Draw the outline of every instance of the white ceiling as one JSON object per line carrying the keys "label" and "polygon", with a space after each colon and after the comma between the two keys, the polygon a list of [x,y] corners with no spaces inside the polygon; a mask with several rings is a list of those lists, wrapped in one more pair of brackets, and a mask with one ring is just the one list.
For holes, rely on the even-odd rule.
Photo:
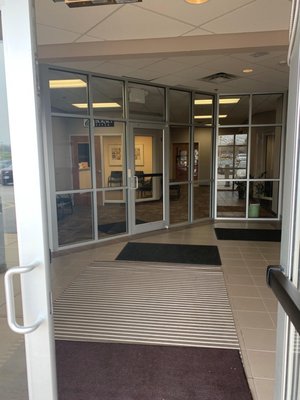
{"label": "white ceiling", "polygon": [[[223,93],[242,92],[287,91],[289,70],[285,63],[291,2],[286,0],[210,0],[202,5],[189,5],[183,0],[143,0],[141,3],[77,8],[70,8],[61,2],[54,3],[53,0],[35,0],[37,28],[40,61],[109,75],[135,78],[155,83],[173,86],[182,86],[211,92],[218,91]],[[203,82],[201,78],[219,72],[224,72],[236,75],[237,79],[224,83],[213,83]],[[170,44],[170,50],[158,51],[165,38]],[[252,68],[253,72],[247,75],[243,73],[243,68]],[[242,44],[240,48],[236,43],[240,37]],[[102,49],[111,47],[111,53]],[[224,45],[223,37],[228,41]],[[138,53],[137,48],[143,49]],[[184,50],[184,43],[188,44]],[[269,35],[267,40],[264,34]]]}

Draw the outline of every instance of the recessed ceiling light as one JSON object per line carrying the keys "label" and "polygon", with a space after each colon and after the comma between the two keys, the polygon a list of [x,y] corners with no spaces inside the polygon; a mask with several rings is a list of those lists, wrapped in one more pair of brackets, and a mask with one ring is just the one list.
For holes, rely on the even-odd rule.
{"label": "recessed ceiling light", "polygon": [[202,4],[207,2],[209,0],[185,0],[187,3],[192,4]]}
{"label": "recessed ceiling light", "polygon": [[[114,102],[107,102],[105,103],[93,103],[93,108],[117,108],[121,107],[118,103]],[[86,103],[74,103],[73,106],[81,109],[85,109],[88,108],[88,104]]]}
{"label": "recessed ceiling light", "polygon": [[245,68],[244,70],[243,68],[243,73],[252,73],[253,71],[253,69],[251,68]]}

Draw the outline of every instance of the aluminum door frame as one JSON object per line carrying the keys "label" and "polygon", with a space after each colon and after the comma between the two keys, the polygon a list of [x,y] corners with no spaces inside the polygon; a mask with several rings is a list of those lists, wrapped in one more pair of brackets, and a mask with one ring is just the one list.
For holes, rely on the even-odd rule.
{"label": "aluminum door frame", "polygon": [[[164,124],[155,124],[147,123],[133,122],[129,124],[129,135],[127,135],[127,161],[128,197],[128,225],[130,234],[137,234],[156,230],[163,229],[169,226],[169,201],[168,203],[169,195],[169,187],[168,189],[169,174],[168,167],[169,153],[168,149],[169,131],[168,127]],[[134,130],[137,128],[155,130],[161,130],[163,138],[163,182],[162,192],[163,196],[163,220],[142,224],[135,224],[135,194],[136,180],[133,174],[135,169],[134,146]]]}
{"label": "aluminum door frame", "polygon": [[[18,271],[29,272],[21,274],[21,284],[24,326],[19,333],[26,332],[26,326],[32,326],[38,320],[43,321],[33,332],[25,334],[25,344],[29,400],[57,400],[57,392],[54,349],[54,339],[52,313],[52,299],[50,283],[50,262],[47,230],[45,182],[44,174],[42,140],[40,121],[40,101],[38,91],[39,84],[37,71],[34,4],[34,0],[0,0],[0,5],[2,24],[8,107],[14,179],[15,203],[19,250],[19,260],[21,268],[14,268]],[[35,268],[29,271],[34,264]]]}

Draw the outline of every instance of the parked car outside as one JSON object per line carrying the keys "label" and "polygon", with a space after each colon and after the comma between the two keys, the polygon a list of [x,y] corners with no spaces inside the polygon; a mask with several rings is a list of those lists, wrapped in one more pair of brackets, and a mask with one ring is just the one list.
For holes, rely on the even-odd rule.
{"label": "parked car outside", "polygon": [[0,183],[5,186],[6,185],[13,184],[13,174],[12,165],[9,166],[5,168],[2,168],[0,171]]}

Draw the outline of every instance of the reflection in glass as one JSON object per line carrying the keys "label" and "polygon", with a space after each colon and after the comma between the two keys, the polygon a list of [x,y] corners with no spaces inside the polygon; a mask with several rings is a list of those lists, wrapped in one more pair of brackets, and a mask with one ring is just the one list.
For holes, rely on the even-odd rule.
{"label": "reflection in glass", "polygon": [[93,231],[92,212],[92,197],[91,193],[83,193],[58,194],[56,197],[57,221],[58,227],[58,242],[60,246],[72,243],[77,243],[87,241],[94,239]]}
{"label": "reflection in glass", "polygon": [[86,75],[50,69],[49,72],[49,84],[51,107],[51,113],[59,113],[78,114],[85,115],[89,113],[88,104],[87,79]]}
{"label": "reflection in glass", "polygon": [[[122,118],[123,118],[123,94],[124,90],[123,87],[124,83],[120,81],[116,80],[97,77],[93,77],[91,82],[92,86],[93,100],[93,112],[95,117]],[[102,121],[102,125],[109,122],[111,121]]]}
{"label": "reflection in glass", "polygon": [[193,203],[194,208],[193,211],[193,219],[196,220],[202,218],[208,218],[210,215],[210,192],[211,190],[209,182],[198,182],[200,183],[195,183],[193,187],[193,194],[194,198]]}
{"label": "reflection in glass", "polygon": [[253,95],[252,102],[252,124],[278,124],[282,123],[283,99],[283,94],[261,94],[257,95]]}
{"label": "reflection in glass", "polygon": [[239,191],[235,190],[235,186],[232,182],[228,182],[228,187],[224,187],[224,183],[226,185],[227,182],[219,182],[217,192],[217,217],[242,218],[246,216],[246,201],[245,197],[239,195]]}
{"label": "reflection in glass", "polygon": [[98,224],[98,234],[99,238],[103,238],[107,236],[117,235],[126,233],[128,230],[127,224],[126,207],[126,198],[125,191],[121,190],[111,190],[113,191],[97,192],[97,202]]}
{"label": "reflection in glass", "polygon": [[276,218],[278,215],[279,184],[279,182],[275,181],[253,181],[251,180],[249,184],[249,208],[248,213],[249,218]]}
{"label": "reflection in glass", "polygon": [[[188,181],[189,177],[189,162],[190,156],[189,152],[190,140],[189,127],[170,127],[170,181],[179,182]],[[197,144],[195,149],[196,151],[198,146]],[[196,174],[197,172],[197,166],[196,168]]]}
{"label": "reflection in glass", "polygon": [[82,189],[88,189],[92,187],[91,174],[91,165],[90,142],[89,128],[85,124],[83,119],[58,117],[53,117],[52,120],[53,144],[54,163],[55,173],[55,182],[56,190],[59,191]]}
{"label": "reflection in glass", "polygon": [[214,97],[196,93],[194,98],[193,111],[193,122],[200,125],[205,126],[212,126],[213,122],[213,103]]}
{"label": "reflection in glass", "polygon": [[250,176],[253,178],[260,178],[278,179],[280,175],[280,165],[281,143],[281,127],[265,127],[260,127],[252,128],[251,139],[250,169]]}
{"label": "reflection in glass", "polygon": [[128,83],[129,117],[131,119],[137,120],[158,121],[165,121],[165,89],[157,87],[132,83]]}
{"label": "reflection in glass", "polygon": [[249,103],[250,95],[244,95],[242,96],[238,95],[233,95],[229,96],[220,96],[219,101],[219,125],[244,125],[249,123]]}
{"label": "reflection in glass", "polygon": [[170,224],[175,224],[179,223],[188,222],[188,203],[189,199],[188,190],[188,184],[170,184],[169,188],[170,210]]}
{"label": "reflection in glass", "polygon": [[174,123],[184,123],[188,124],[190,121],[190,109],[191,93],[175,90],[170,89],[169,94],[169,120]]}

